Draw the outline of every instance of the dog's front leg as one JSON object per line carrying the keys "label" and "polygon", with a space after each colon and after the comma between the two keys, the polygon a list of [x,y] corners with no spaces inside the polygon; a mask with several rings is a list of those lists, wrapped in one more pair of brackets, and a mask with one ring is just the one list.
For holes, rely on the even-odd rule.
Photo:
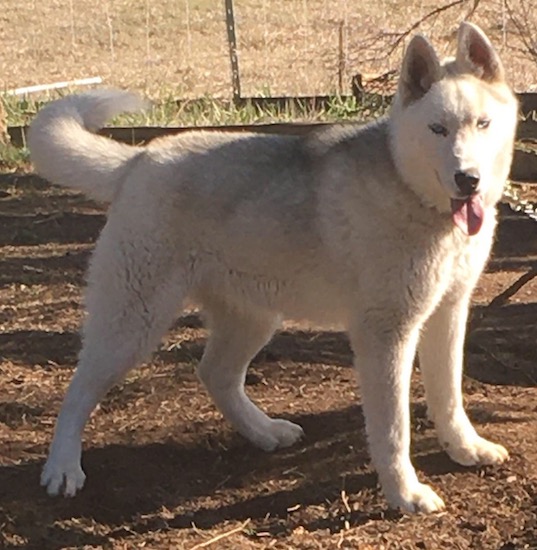
{"label": "dog's front leg", "polygon": [[470,295],[467,293],[463,296],[443,301],[427,322],[420,342],[419,351],[420,366],[426,391],[429,416],[434,421],[440,442],[452,459],[461,465],[499,464],[508,458],[508,453],[504,447],[488,441],[477,434],[464,409],[462,391],[463,351]]}
{"label": "dog's front leg", "polygon": [[420,482],[410,459],[410,421],[409,402],[410,380],[419,332],[419,327],[397,329],[377,320],[367,319],[352,328],[350,335],[360,382],[362,400],[371,457],[378,474],[382,489],[390,506],[410,512],[435,512],[445,507],[442,499],[428,486]]}

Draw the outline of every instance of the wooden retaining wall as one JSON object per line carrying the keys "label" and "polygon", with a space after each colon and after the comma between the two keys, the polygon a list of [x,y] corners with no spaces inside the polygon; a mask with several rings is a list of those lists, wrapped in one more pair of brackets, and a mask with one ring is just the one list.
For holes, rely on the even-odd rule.
{"label": "wooden retaining wall", "polygon": [[[116,140],[132,144],[145,143],[159,137],[181,133],[188,131],[216,131],[270,133],[292,135],[302,135],[329,123],[273,123],[267,124],[220,126],[186,127],[109,127],[102,129],[101,134]],[[511,178],[516,181],[537,184],[537,93],[518,94],[520,104],[521,120],[518,127],[517,136],[517,142],[511,174]],[[250,103],[261,106],[277,105],[283,107],[290,104],[319,108],[327,105],[335,98],[328,96],[314,96],[316,97],[284,98],[240,98],[241,103]],[[12,144],[21,147],[25,145],[26,127],[9,127],[8,131]],[[391,97],[384,97],[383,100],[390,103]]]}

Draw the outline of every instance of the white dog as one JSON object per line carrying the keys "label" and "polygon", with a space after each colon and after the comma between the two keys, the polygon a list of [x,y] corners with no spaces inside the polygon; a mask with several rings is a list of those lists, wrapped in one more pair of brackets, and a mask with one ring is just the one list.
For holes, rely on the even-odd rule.
{"label": "white dog", "polygon": [[203,309],[210,333],[198,374],[221,412],[242,435],[266,451],[295,444],[304,433],[296,423],[268,417],[244,393],[244,378],[249,362],[268,341],[285,317],[323,325],[339,323],[348,330],[360,379],[371,456],[389,505],[409,511],[431,512],[444,508],[443,500],[418,478],[410,459],[409,382],[414,358],[418,350],[429,410],[442,445],[451,458],[462,465],[502,463],[508,455],[505,449],[478,436],[464,410],[461,389],[464,336],[471,294],[489,254],[496,224],[496,207],[510,169],[518,105],[506,81],[500,59],[483,32],[470,23],[460,25],[456,57],[441,63],[428,40],[415,36],[407,47],[395,102],[388,117],[366,126],[352,125],[324,129],[304,137],[199,132],[157,140],[145,147],[126,146],[93,134],[111,115],[140,107],[140,100],[125,92],[99,92],[64,98],[40,111],[27,138],[36,170],[50,181],[84,191],[90,196],[110,203],[107,223],[100,236],[89,269],[83,341],[78,367],[64,401],[42,479],[50,494],[74,495],[86,480],[80,464],[82,431],[91,412],[109,388],[152,352],[188,297]]}

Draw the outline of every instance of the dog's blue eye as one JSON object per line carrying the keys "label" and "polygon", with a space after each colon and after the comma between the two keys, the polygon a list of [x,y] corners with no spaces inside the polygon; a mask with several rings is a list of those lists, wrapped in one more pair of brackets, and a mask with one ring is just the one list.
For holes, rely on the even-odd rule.
{"label": "dog's blue eye", "polygon": [[488,128],[490,124],[490,120],[485,118],[481,118],[477,120],[477,128],[481,130],[486,129]]}
{"label": "dog's blue eye", "polygon": [[443,125],[438,123],[434,123],[429,125],[429,127],[432,132],[437,135],[447,136],[449,132],[447,128]]}

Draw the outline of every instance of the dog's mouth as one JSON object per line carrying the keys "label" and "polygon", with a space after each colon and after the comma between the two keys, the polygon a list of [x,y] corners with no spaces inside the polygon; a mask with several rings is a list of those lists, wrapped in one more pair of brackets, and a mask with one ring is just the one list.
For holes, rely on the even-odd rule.
{"label": "dog's mouth", "polygon": [[451,198],[451,204],[452,218],[454,223],[458,227],[467,235],[472,236],[477,234],[480,230],[482,226],[484,218],[484,208],[482,194],[475,194],[465,198]]}

